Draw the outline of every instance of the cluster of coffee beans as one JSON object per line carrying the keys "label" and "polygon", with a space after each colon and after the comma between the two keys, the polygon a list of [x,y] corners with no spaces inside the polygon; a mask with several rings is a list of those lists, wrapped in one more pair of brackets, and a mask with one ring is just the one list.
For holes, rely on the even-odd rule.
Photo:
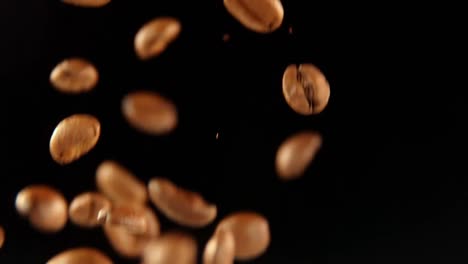
{"label": "cluster of coffee beans", "polygon": [[[112,160],[105,160],[96,169],[96,186],[99,191],[85,191],[74,198],[69,205],[61,192],[47,185],[29,185],[17,194],[16,207],[19,214],[28,219],[32,226],[44,233],[57,232],[64,228],[68,220],[82,228],[92,228],[101,227],[111,246],[122,256],[141,259],[143,264],[160,264],[164,263],[189,264],[196,263],[198,255],[196,239],[191,235],[180,231],[161,232],[160,223],[157,216],[148,203],[152,203],[159,212],[178,225],[193,228],[202,228],[211,224],[217,219],[218,207],[203,198],[201,194],[177,185],[167,178],[161,177],[151,179],[146,185],[127,168]],[[268,248],[271,238],[268,220],[259,213],[251,211],[241,211],[231,213],[219,221],[211,237],[205,246],[202,258],[204,264],[224,264],[253,259],[263,254]],[[324,111],[330,96],[330,87],[323,73],[312,64],[287,65],[283,74],[282,87],[285,100],[292,110],[302,115],[313,115]],[[157,136],[169,133],[175,129],[178,123],[177,108],[171,100],[151,91],[140,90],[128,94],[122,99],[121,106],[122,114],[130,126],[143,133]],[[101,124],[97,118],[89,114],[79,113],[66,117],[58,123],[51,136],[49,149],[52,159],[59,164],[66,165],[78,160],[92,150],[99,140],[101,132]],[[300,131],[286,139],[278,148],[275,162],[277,175],[284,180],[293,180],[303,175],[322,145],[322,137],[317,131]],[[255,32],[264,34],[272,32],[281,26],[285,14],[280,0],[224,0],[225,9],[246,28]],[[136,56],[141,60],[149,60],[161,54],[178,37],[182,27],[180,21],[173,17],[158,17],[145,23],[135,35],[134,46]],[[66,58],[51,71],[50,82],[57,91],[72,94],[84,93],[94,89],[99,79],[99,72],[92,62],[83,58]],[[101,264],[112,263],[109,257],[96,249],[82,247],[67,250],[51,258],[47,264],[69,264],[80,263]],[[111,0],[61,0],[64,3],[81,7],[96,8],[108,4]],[[0,226],[0,248],[4,240],[4,231]],[[224,41],[228,41],[230,35],[224,35]]]}

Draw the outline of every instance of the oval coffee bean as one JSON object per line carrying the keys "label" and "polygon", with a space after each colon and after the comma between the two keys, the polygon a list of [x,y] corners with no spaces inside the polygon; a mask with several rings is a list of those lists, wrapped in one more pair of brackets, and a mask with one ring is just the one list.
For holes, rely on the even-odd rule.
{"label": "oval coffee bean", "polygon": [[50,233],[57,232],[66,226],[67,219],[67,203],[63,195],[52,187],[41,185],[32,185],[25,188],[18,193],[16,197],[15,205],[18,212],[21,215],[28,218],[33,227],[43,232]]}
{"label": "oval coffee bean", "polygon": [[295,134],[286,139],[278,148],[275,162],[277,175],[284,180],[290,180],[298,178],[303,175],[308,166],[314,159],[322,144],[322,138],[319,133],[312,131],[303,131]]}
{"label": "oval coffee bean", "polygon": [[136,234],[146,234],[148,226],[147,225],[146,212],[145,208],[137,206],[131,206],[128,204],[121,204],[119,205],[114,205],[111,210],[107,215],[106,224],[111,225],[118,225],[126,228],[128,232]]}
{"label": "oval coffee bean", "polygon": [[330,93],[330,87],[328,82],[322,72],[318,68],[311,64],[302,64],[298,65],[290,65],[285,69],[282,80],[283,92],[284,97],[288,105],[296,112],[302,115],[309,115],[321,113],[328,104]]}
{"label": "oval coffee bean", "polygon": [[153,135],[161,135],[166,134],[172,131],[176,128],[178,121],[178,116],[176,106],[168,99],[155,92],[147,91],[135,91],[125,96],[122,101],[122,110],[124,116],[130,125],[142,132]]}
{"label": "oval coffee bean", "polygon": [[100,132],[101,128],[100,123],[95,117],[87,114],[75,114],[63,119],[56,127],[52,134],[49,145],[50,153],[54,161],[62,165],[68,164],[80,158],[91,150],[97,143],[100,136]]}
{"label": "oval coffee bean", "polygon": [[48,260],[46,264],[82,264],[86,263],[87,264],[111,264],[113,263],[111,259],[99,250],[92,248],[83,247],[77,248],[70,249],[60,253]]}
{"label": "oval coffee bean", "polygon": [[280,27],[282,23],[284,15],[283,7],[280,0],[224,0],[225,7],[229,13],[248,29],[258,33],[269,33],[274,31]]}
{"label": "oval coffee bean", "polygon": [[158,17],[148,22],[141,27],[135,36],[134,41],[134,45],[135,51],[138,57],[142,60],[146,60],[157,56],[161,54],[168,46],[171,43],[177,38],[180,33],[181,29],[181,23],[177,19],[170,17]]}
{"label": "oval coffee bean", "polygon": [[145,184],[138,179],[135,175],[126,168],[116,162],[111,160],[108,160],[101,163],[96,170],[96,184],[99,190],[113,201],[118,203],[139,204],[144,204],[147,200],[147,190]]}
{"label": "oval coffee bean", "polygon": [[103,226],[104,232],[109,242],[116,252],[122,256],[130,258],[133,258],[141,256],[145,247],[149,242],[151,240],[159,236],[160,232],[160,224],[158,219],[154,213],[149,207],[145,208],[145,213],[147,228],[145,234],[136,234],[129,232],[127,228],[117,225],[113,225],[107,224]]}
{"label": "oval coffee bean", "polygon": [[62,2],[68,4],[81,7],[94,8],[96,8],[104,6],[111,2],[111,0],[62,0]]}
{"label": "oval coffee bean", "polygon": [[1,249],[4,243],[5,239],[5,232],[2,226],[0,226],[0,249]]}
{"label": "oval coffee bean", "polygon": [[217,208],[216,206],[205,201],[201,195],[197,193],[180,188],[166,178],[156,178],[151,180],[148,185],[150,199],[161,212],[168,218],[181,225],[192,227],[203,227],[213,222],[217,214]]}
{"label": "oval coffee bean", "polygon": [[220,222],[217,227],[216,232],[225,229],[233,233],[235,244],[235,256],[237,260],[249,260],[257,257],[264,253],[268,247],[270,242],[270,231],[268,222],[266,218],[259,214],[254,212],[250,212],[240,212],[229,215]]}
{"label": "oval coffee bean", "polygon": [[111,203],[106,197],[101,194],[93,192],[87,192],[79,195],[74,198],[70,204],[69,208],[69,212],[70,220],[75,224],[82,227],[90,228],[98,226],[104,223],[106,219],[107,215],[111,209]]}
{"label": "oval coffee bean", "polygon": [[234,237],[230,230],[225,229],[221,229],[213,235],[207,243],[204,251],[203,258],[203,264],[233,264],[234,262],[235,246],[235,242]]}
{"label": "oval coffee bean", "polygon": [[170,264],[174,263],[181,264],[195,264],[197,259],[197,245],[195,239],[189,235],[184,233],[172,231],[167,233],[152,241],[145,248],[143,255],[143,263],[148,264]]}
{"label": "oval coffee bean", "polygon": [[94,88],[98,81],[99,77],[98,72],[95,66],[89,61],[82,58],[70,58],[66,59],[55,66],[50,75],[50,82],[58,91],[66,93],[75,94],[87,92]]}

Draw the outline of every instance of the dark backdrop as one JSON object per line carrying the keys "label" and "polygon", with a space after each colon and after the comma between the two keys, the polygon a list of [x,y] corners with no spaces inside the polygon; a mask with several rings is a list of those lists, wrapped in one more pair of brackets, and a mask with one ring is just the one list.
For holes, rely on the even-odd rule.
{"label": "dark backdrop", "polygon": [[[447,59],[461,61],[453,50],[457,42],[450,34],[459,17],[440,9],[422,12],[404,5],[366,6],[315,3],[311,6],[302,1],[284,1],[285,15],[283,26],[273,34],[261,35],[246,30],[226,12],[221,1],[115,1],[103,8],[91,10],[66,6],[57,1],[2,1],[1,14],[5,25],[1,71],[8,82],[2,89],[7,108],[5,173],[1,177],[0,222],[6,230],[6,242],[0,253],[0,263],[42,263],[62,250],[78,246],[94,246],[108,253],[116,263],[139,263],[121,258],[111,249],[100,229],[80,229],[70,223],[59,233],[52,235],[37,233],[14,209],[15,194],[26,185],[37,183],[49,184],[61,190],[69,201],[79,193],[95,189],[94,174],[97,166],[103,159],[115,159],[133,171],[144,182],[155,176],[164,176],[187,188],[200,192],[209,200],[219,205],[219,218],[238,210],[255,210],[267,216],[271,224],[272,242],[266,254],[250,263],[465,263],[468,259],[467,173],[461,164],[466,161],[465,98],[457,93],[467,86],[452,81],[459,71]],[[177,104],[180,120],[177,130],[168,136],[155,137],[142,134],[127,126],[120,112],[120,100],[128,92],[137,89],[150,89],[164,94]],[[282,96],[281,81],[283,70],[289,63],[314,63],[325,73],[331,85],[331,97],[327,109],[318,116],[299,116],[289,109]],[[99,143],[89,154],[69,165],[61,166],[53,162],[48,151],[49,138],[56,124],[65,117],[78,112],[93,114],[101,120],[102,132]],[[324,141],[320,154],[301,179],[286,183],[279,181],[274,172],[275,151],[283,139],[300,129],[315,129],[322,133]],[[100,82],[93,92],[76,96],[63,95],[54,90],[48,82],[49,71],[62,59],[70,56],[81,56],[92,60],[100,71]],[[142,24],[156,16],[173,15],[181,20],[183,27],[180,37],[160,56],[147,62],[138,61],[133,50],[133,37]],[[197,230],[182,228],[172,223],[158,213],[163,230],[180,228],[196,236],[201,251],[216,225]],[[221,39],[226,32],[232,37],[226,43]]]}

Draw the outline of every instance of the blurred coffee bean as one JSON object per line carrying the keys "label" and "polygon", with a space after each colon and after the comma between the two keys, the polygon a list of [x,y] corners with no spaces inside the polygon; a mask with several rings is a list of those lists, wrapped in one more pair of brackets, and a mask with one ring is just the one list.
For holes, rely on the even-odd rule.
{"label": "blurred coffee bean", "polygon": [[99,76],[98,71],[94,65],[89,61],[85,59],[75,57],[66,59],[55,66],[50,75],[50,81],[53,86],[59,91],[65,93],[73,94],[77,94],[87,92],[94,88],[98,82]]}
{"label": "blurred coffee bean", "polygon": [[224,0],[224,5],[228,12],[244,26],[248,29],[258,33],[271,33],[280,27],[282,23],[284,15],[283,7],[280,0]]}
{"label": "blurred coffee bean", "polygon": [[111,264],[113,263],[111,259],[99,250],[92,248],[82,247],[80,248],[75,248],[64,251],[56,255],[46,262],[46,264]]}
{"label": "blurred coffee bean", "polygon": [[101,194],[94,192],[87,192],[79,195],[74,198],[70,204],[69,208],[69,212],[70,220],[75,224],[82,227],[89,228],[95,227],[100,225],[104,223],[111,209],[111,203],[106,197]]}
{"label": "blurred coffee bean", "polygon": [[195,264],[197,260],[197,245],[195,239],[189,235],[181,232],[172,231],[164,234],[158,238],[151,241],[145,248],[143,256],[143,263],[146,264]]}
{"label": "blurred coffee bean", "polygon": [[114,204],[111,209],[106,218],[106,225],[116,225],[124,227],[129,233],[138,234],[146,234],[148,230],[148,226],[146,213],[146,209],[142,207],[134,205],[126,204]]}
{"label": "blurred coffee bean", "polygon": [[5,232],[2,226],[0,226],[0,249],[2,248],[5,240]]}
{"label": "blurred coffee bean", "polygon": [[219,229],[214,234],[207,243],[203,255],[203,264],[234,264],[235,242],[234,237],[230,230],[226,229]]}
{"label": "blurred coffee bean", "polygon": [[92,8],[96,8],[104,6],[111,2],[111,0],[62,0],[62,2],[68,4],[80,7]]}

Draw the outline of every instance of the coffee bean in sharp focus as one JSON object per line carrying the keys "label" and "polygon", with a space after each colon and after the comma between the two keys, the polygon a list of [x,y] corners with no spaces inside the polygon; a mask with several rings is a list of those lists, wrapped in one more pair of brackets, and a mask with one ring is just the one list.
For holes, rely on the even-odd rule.
{"label": "coffee bean in sharp focus", "polygon": [[219,229],[214,234],[209,240],[206,245],[204,250],[203,257],[203,264],[234,264],[235,242],[234,237],[231,231],[226,229]]}
{"label": "coffee bean in sharp focus", "polygon": [[267,250],[271,240],[269,224],[265,217],[255,212],[244,211],[231,214],[221,220],[217,227],[215,232],[218,232],[223,229],[230,231],[233,234],[235,242],[235,258],[238,260],[250,260],[260,256]]}
{"label": "coffee bean in sharp focus", "polygon": [[136,91],[128,94],[122,99],[122,108],[123,114],[129,124],[136,129],[144,133],[151,135],[164,135],[170,133],[176,128],[178,121],[178,116],[176,106],[170,100],[155,92],[149,91]]}
{"label": "coffee bean in sharp focus", "polygon": [[123,203],[143,205],[147,200],[148,198],[146,185],[142,182],[129,170],[122,165],[115,161],[110,160],[106,160],[99,165],[96,171],[96,185],[101,192],[114,202],[119,203]]}
{"label": "coffee bean in sharp focus", "polygon": [[284,16],[284,10],[280,0],[224,0],[224,5],[228,12],[244,26],[248,29],[258,33],[270,33],[276,30],[281,26]]}
{"label": "coffee bean in sharp focus", "polygon": [[106,218],[109,213],[111,209],[111,204],[110,200],[106,197],[99,193],[93,192],[85,192],[75,197],[70,204],[69,209],[69,216],[71,221],[75,224],[82,227],[89,228],[96,227],[102,225],[106,220]]}
{"label": "coffee bean in sharp focus", "polygon": [[148,225],[146,216],[146,212],[145,208],[140,206],[127,204],[114,204],[111,209],[107,215],[106,220],[106,225],[118,225],[126,228],[129,233],[138,234],[143,234],[147,233]]}
{"label": "coffee bean in sharp focus", "polygon": [[81,7],[92,8],[96,8],[104,6],[110,3],[112,1],[110,0],[62,0],[63,3],[75,6]]}
{"label": "coffee bean in sharp focus", "polygon": [[113,263],[111,259],[101,251],[97,249],[86,247],[81,247],[79,248],[75,248],[64,251],[56,255],[47,261],[46,264],[104,264],[111,264]]}
{"label": "coffee bean in sharp focus", "polygon": [[178,19],[171,17],[158,17],[148,22],[142,26],[136,34],[134,40],[134,45],[135,51],[138,57],[142,60],[146,60],[150,59],[159,55],[166,50],[170,43],[171,43],[177,38],[180,33],[181,29],[181,24]]}
{"label": "coffee bean in sharp focus", "polygon": [[216,205],[211,204],[204,200],[202,196],[198,193],[187,190],[177,186],[166,178],[155,178],[150,180],[148,187],[150,199],[157,208],[167,217],[173,221],[181,225],[196,228],[204,227],[213,222],[217,214],[217,209]]}
{"label": "coffee bean in sharp focus", "polygon": [[324,110],[328,103],[330,95],[330,87],[328,82],[323,73],[318,68],[311,64],[302,64],[298,65],[290,65],[285,69],[282,80],[283,95],[288,105],[296,112],[302,115],[311,115],[320,113]]}
{"label": "coffee bean in sharp focus", "polygon": [[322,137],[318,132],[312,131],[302,131],[294,134],[286,139],[279,147],[276,154],[275,166],[277,174],[281,180],[291,180],[296,179],[302,176],[309,165],[314,159],[322,144]]}
{"label": "coffee bean in sharp focus", "polygon": [[43,185],[32,185],[23,189],[17,194],[15,204],[18,213],[24,217],[28,218],[32,226],[41,232],[50,233],[58,232],[65,227],[67,220],[67,203],[63,195],[55,189],[51,187]]}
{"label": "coffee bean in sharp focus", "polygon": [[181,264],[195,264],[197,260],[197,247],[196,240],[188,234],[176,231],[171,231],[164,234],[160,237],[150,242],[146,247],[143,254],[143,264],[170,264],[174,263]]}
{"label": "coffee bean in sharp focus", "polygon": [[98,71],[94,65],[89,61],[85,59],[76,57],[66,59],[55,66],[50,75],[50,81],[53,87],[59,91],[64,93],[73,94],[77,94],[87,92],[93,89],[96,85],[98,81],[99,77]]}
{"label": "coffee bean in sharp focus", "polygon": [[94,116],[86,114],[74,114],[62,120],[55,128],[50,139],[49,148],[51,156],[54,161],[62,165],[65,165],[77,160],[90,151],[92,150],[97,143],[100,136],[101,126],[99,121]]}
{"label": "coffee bean in sharp focus", "polygon": [[5,240],[5,232],[2,226],[0,226],[0,249],[2,248]]}

